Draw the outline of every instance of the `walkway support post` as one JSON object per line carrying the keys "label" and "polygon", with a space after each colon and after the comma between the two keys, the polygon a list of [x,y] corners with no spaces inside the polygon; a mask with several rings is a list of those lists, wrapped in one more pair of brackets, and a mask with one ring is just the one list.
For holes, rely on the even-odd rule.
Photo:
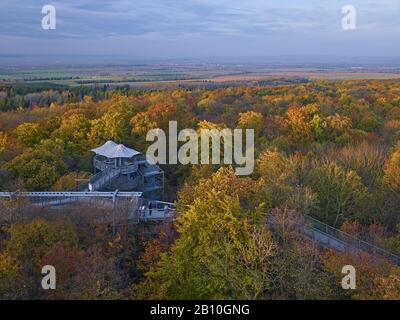
{"label": "walkway support post", "polygon": [[115,239],[116,229],[115,221],[116,219],[115,215],[116,213],[116,204],[118,192],[118,190],[115,190],[115,191],[112,198],[113,208],[113,227],[112,225],[113,240]]}

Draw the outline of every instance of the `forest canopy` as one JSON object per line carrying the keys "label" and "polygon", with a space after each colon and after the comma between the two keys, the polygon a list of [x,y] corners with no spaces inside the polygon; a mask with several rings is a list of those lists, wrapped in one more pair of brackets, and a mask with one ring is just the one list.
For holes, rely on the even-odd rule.
{"label": "forest canopy", "polygon": [[[250,128],[255,130],[256,169],[250,177],[237,177],[230,166],[192,165],[161,166],[166,176],[166,200],[175,201],[179,214],[175,222],[142,226],[126,226],[120,229],[116,238],[110,239],[110,226],[100,219],[79,222],[69,219],[46,219],[21,212],[15,214],[12,219],[4,207],[0,208],[0,218],[5,220],[0,239],[0,297],[51,297],[37,291],[34,286],[33,270],[44,261],[55,260],[61,268],[66,268],[61,291],[51,298],[220,299],[317,299],[321,298],[368,299],[400,299],[400,269],[385,260],[371,265],[369,256],[348,256],[320,249],[290,226],[301,216],[309,216],[400,256],[400,80],[354,80],[350,81],[317,81],[301,84],[240,86],[211,89],[187,88],[166,90],[103,92],[95,95],[85,91],[81,98],[73,99],[67,94],[51,94],[24,98],[23,108],[14,108],[16,102],[1,102],[11,95],[17,100],[17,94],[0,89],[0,153],[0,191],[74,190],[76,179],[89,177],[93,171],[90,150],[111,139],[145,153],[149,143],[145,140],[147,131],[158,128],[168,131],[168,121],[177,121],[179,128]],[[364,271],[359,289],[352,292],[343,292],[338,285],[341,267],[347,260]],[[26,244],[37,237],[45,239],[44,244],[31,251]],[[264,223],[268,216],[274,216],[279,223],[273,230]],[[16,278],[31,284],[13,290],[10,285]],[[90,262],[94,259],[100,263],[97,270]],[[81,278],[90,285],[81,289]],[[78,267],[87,264],[83,271]]]}

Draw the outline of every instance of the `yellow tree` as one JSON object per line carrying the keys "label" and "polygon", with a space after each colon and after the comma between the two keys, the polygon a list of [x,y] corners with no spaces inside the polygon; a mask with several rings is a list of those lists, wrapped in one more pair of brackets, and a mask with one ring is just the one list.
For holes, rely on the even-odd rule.
{"label": "yellow tree", "polygon": [[46,137],[46,133],[43,129],[40,124],[36,123],[23,123],[16,128],[16,134],[19,141],[19,142],[28,147],[33,147]]}
{"label": "yellow tree", "polygon": [[[261,219],[264,208],[244,205],[252,203],[251,199],[254,192],[254,184],[250,180],[237,178],[232,169],[222,168],[209,179],[204,179],[197,185],[183,191],[178,204],[180,212],[177,224],[177,230],[180,236],[173,246],[170,252],[162,254],[157,268],[147,273],[144,282],[139,285],[141,289],[154,288],[147,293],[147,297],[153,297],[175,299],[255,299],[260,297],[269,284],[268,274],[269,260],[274,251],[274,245],[270,233]],[[159,284],[158,288],[150,285],[155,283]]]}
{"label": "yellow tree", "polygon": [[285,200],[294,192],[294,188],[298,183],[298,179],[296,173],[298,159],[295,157],[288,158],[276,149],[272,148],[267,150],[260,155],[256,163],[256,171],[260,178],[260,183],[271,193],[274,206],[281,204]]}
{"label": "yellow tree", "polygon": [[300,106],[296,105],[289,108],[286,114],[286,126],[288,133],[289,137],[294,143],[301,144],[305,144],[311,142],[313,138],[312,126],[307,118],[306,113]]}
{"label": "yellow tree", "polygon": [[383,181],[386,186],[391,190],[396,192],[400,191],[400,142],[397,147],[395,149],[385,167]]}
{"label": "yellow tree", "polygon": [[341,282],[343,277],[342,270],[343,266],[348,265],[354,266],[356,270],[356,290],[347,290],[344,295],[353,299],[394,299],[398,300],[400,297],[400,268],[385,260],[374,257],[364,252],[356,254],[348,252],[339,254],[329,250],[322,258],[325,268],[332,273],[339,289],[341,286]]}
{"label": "yellow tree", "polygon": [[238,123],[239,128],[248,129],[254,129],[255,133],[256,136],[261,135],[265,127],[265,123],[263,115],[261,113],[252,111],[246,111],[248,112],[241,113],[239,114]]}
{"label": "yellow tree", "polygon": [[17,293],[13,291],[16,283],[20,266],[19,262],[10,255],[6,253],[0,253],[0,299],[10,299],[17,298],[13,295]]}
{"label": "yellow tree", "polygon": [[89,149],[87,138],[90,128],[90,120],[81,114],[72,114],[66,118],[63,118],[61,124],[60,128],[53,132],[52,136],[62,140],[66,150],[70,153],[74,155],[80,155],[85,152]]}
{"label": "yellow tree", "polygon": [[56,150],[50,150],[45,146],[41,146],[33,150],[28,150],[13,159],[8,165],[15,173],[17,177],[21,178],[28,189],[33,190],[49,190],[62,174],[64,174],[67,168],[62,158],[62,155],[54,151]]}
{"label": "yellow tree", "polygon": [[8,139],[6,134],[4,132],[0,131],[0,154],[4,151],[5,151]]}
{"label": "yellow tree", "polygon": [[369,196],[367,188],[363,185],[360,177],[353,170],[345,170],[334,162],[330,162],[314,169],[310,171],[309,185],[316,194],[320,203],[314,207],[312,213],[320,219],[329,224],[336,225],[340,225],[344,219],[355,217],[361,218],[365,212],[367,200]]}

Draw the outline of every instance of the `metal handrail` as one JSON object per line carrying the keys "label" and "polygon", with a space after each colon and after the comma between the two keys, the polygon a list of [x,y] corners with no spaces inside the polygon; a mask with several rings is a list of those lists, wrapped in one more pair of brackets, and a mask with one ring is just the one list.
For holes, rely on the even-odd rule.
{"label": "metal handrail", "polygon": [[[0,192],[0,197],[12,198],[17,197],[26,197],[30,198],[41,197],[90,197],[109,198],[115,196],[116,192],[103,192],[99,191],[89,192],[49,192]],[[117,194],[118,197],[141,197],[143,192],[122,192],[118,191]]]}
{"label": "metal handrail", "polygon": [[334,239],[342,242],[346,245],[354,248],[359,251],[364,251],[373,255],[383,257],[389,259],[395,263],[395,264],[400,265],[400,256],[399,256],[384,249],[366,241],[360,239],[354,236],[340,230],[329,225],[310,216],[304,216],[305,220],[305,225],[319,232],[321,232]]}
{"label": "metal handrail", "polygon": [[[107,169],[98,173],[90,178],[89,185],[89,190],[91,191],[95,191],[100,188],[105,184],[109,182],[120,174],[121,170],[119,169],[115,169],[107,168]],[[100,187],[97,186],[100,185]]]}

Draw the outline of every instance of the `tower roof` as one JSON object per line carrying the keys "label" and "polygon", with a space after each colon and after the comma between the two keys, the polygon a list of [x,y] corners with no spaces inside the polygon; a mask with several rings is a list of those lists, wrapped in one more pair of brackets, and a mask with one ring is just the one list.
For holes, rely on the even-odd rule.
{"label": "tower roof", "polygon": [[99,155],[112,159],[113,158],[131,158],[136,155],[140,154],[141,153],[133,149],[127,147],[121,144],[117,144],[114,142],[110,140],[111,141],[108,141],[103,145],[97,148],[90,150],[92,151]]}

